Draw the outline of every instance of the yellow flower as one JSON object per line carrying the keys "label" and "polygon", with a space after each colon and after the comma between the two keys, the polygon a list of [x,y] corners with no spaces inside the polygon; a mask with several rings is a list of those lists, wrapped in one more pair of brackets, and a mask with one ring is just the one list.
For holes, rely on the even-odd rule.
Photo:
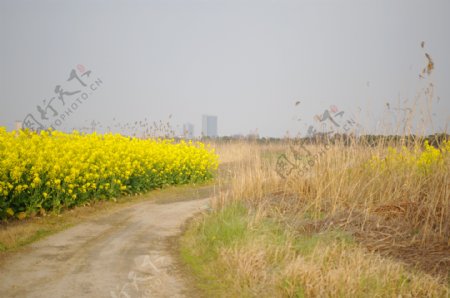
{"label": "yellow flower", "polygon": [[[32,197],[39,191],[44,200],[57,197],[63,202],[69,199],[76,201],[81,197],[85,200],[94,200],[101,196],[119,196],[123,190],[133,193],[140,192],[167,184],[195,182],[207,179],[218,166],[218,158],[214,151],[202,143],[190,141],[177,143],[173,140],[137,139],[114,134],[81,134],[75,131],[69,134],[51,130],[36,133],[24,130],[17,132],[7,132],[5,128],[0,127],[0,199],[8,197],[6,207],[17,213],[12,202],[21,202],[20,210],[42,208]],[[47,201],[46,207],[52,208],[51,203]]]}
{"label": "yellow flower", "polygon": [[15,212],[14,212],[12,208],[8,208],[7,207],[6,212],[9,216],[13,216]]}
{"label": "yellow flower", "polygon": [[396,149],[389,147],[387,155],[384,159],[380,159],[378,156],[374,156],[369,160],[368,164],[371,169],[378,169],[385,170],[389,168],[402,168],[406,170],[411,169],[415,170],[422,174],[430,174],[434,167],[438,167],[443,166],[446,160],[448,161],[450,157],[450,141],[444,141],[438,149],[430,145],[428,141],[424,141],[423,151],[419,148],[409,149],[403,146],[399,152]]}

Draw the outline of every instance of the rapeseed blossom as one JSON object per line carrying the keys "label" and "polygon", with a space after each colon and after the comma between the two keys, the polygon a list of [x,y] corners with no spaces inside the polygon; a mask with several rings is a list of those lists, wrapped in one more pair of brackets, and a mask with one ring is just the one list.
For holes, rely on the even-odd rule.
{"label": "rapeseed blossom", "polygon": [[399,150],[388,146],[388,154],[383,158],[378,156],[374,156],[370,159],[369,164],[370,168],[382,170],[382,171],[392,169],[409,171],[413,170],[425,175],[429,174],[436,167],[440,167],[444,166],[450,162],[450,141],[444,141],[438,148],[432,147],[426,139],[423,146],[423,149],[417,146],[413,149],[409,149],[404,146]]}
{"label": "rapeseed blossom", "polygon": [[112,198],[124,194],[139,193],[167,185],[201,182],[210,179],[218,166],[218,158],[212,149],[199,142],[185,141],[142,139],[127,137],[117,134],[81,134],[76,131],[72,133],[65,133],[51,130],[38,133],[29,131],[7,132],[5,128],[0,127],[0,219],[9,216],[23,212],[28,214],[38,211],[53,210],[82,204],[88,201]]}

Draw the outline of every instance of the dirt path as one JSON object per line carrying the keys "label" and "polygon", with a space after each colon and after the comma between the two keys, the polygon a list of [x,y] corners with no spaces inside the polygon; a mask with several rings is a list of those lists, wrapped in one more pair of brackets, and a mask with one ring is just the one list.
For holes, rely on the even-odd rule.
{"label": "dirt path", "polygon": [[208,199],[202,199],[164,204],[157,204],[151,201],[136,204],[121,210],[78,225],[30,245],[25,251],[15,254],[0,265],[0,297],[166,297],[182,297],[186,295],[187,285],[177,272],[170,252],[168,239],[178,234],[183,223],[197,212],[207,208]]}

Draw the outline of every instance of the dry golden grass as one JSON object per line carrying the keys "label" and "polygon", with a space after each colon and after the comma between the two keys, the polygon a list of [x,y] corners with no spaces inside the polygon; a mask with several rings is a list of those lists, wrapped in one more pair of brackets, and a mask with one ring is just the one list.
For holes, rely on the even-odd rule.
{"label": "dry golden grass", "polygon": [[[216,197],[212,206],[216,213],[206,215],[204,221],[197,222],[185,240],[185,249],[201,259],[203,255],[194,253],[201,251],[204,244],[205,225],[228,227],[230,220],[210,222],[211,218],[218,218],[235,204],[243,204],[248,209],[246,228],[250,234],[235,242],[213,244],[214,256],[197,267],[197,272],[204,270],[212,281],[216,273],[221,272],[217,277],[226,289],[211,292],[218,296],[232,297],[237,294],[250,297],[363,297],[371,296],[388,297],[445,297],[449,295],[450,241],[450,201],[450,163],[428,175],[420,175],[414,172],[401,170],[382,172],[376,169],[368,169],[367,162],[374,155],[385,156],[387,143],[373,147],[357,144],[346,145],[338,143],[325,150],[319,145],[306,146],[313,153],[323,151],[312,168],[301,174],[294,171],[284,180],[275,171],[276,160],[280,153],[292,154],[287,145],[262,145],[241,142],[216,146],[216,150],[227,163],[225,176],[221,176],[224,184],[229,183],[227,190]],[[269,220],[280,226],[283,241],[274,244],[266,240],[265,220]],[[343,243],[338,236],[316,244],[314,239],[332,231],[350,236],[351,243]],[[302,246],[309,247],[311,240],[313,244],[307,253],[302,253]]]}
{"label": "dry golden grass", "polygon": [[[276,174],[274,165],[277,152],[269,147],[258,148],[257,144],[253,146],[253,156],[235,167],[236,171],[232,184],[232,198],[254,202],[263,200],[272,202],[274,197],[281,202],[288,200],[287,207],[291,213],[301,214],[307,212],[314,215],[316,219],[324,215],[331,216],[347,211],[347,213],[363,213],[366,218],[377,216],[388,222],[393,219],[398,218],[407,223],[409,227],[416,230],[414,241],[441,241],[447,243],[450,238],[450,204],[449,200],[450,188],[450,165],[447,160],[446,166],[425,176],[409,171],[395,171],[381,172],[377,170],[367,169],[367,163],[372,155],[385,155],[386,148],[382,146],[374,148],[359,145],[345,146],[338,144],[326,151],[309,171],[300,176],[295,171],[284,180]],[[311,146],[309,150],[316,153],[318,149]],[[238,145],[245,148],[253,145]],[[252,150],[246,148],[247,153]]]}
{"label": "dry golden grass", "polygon": [[424,297],[436,297],[445,295],[446,291],[433,277],[421,274],[409,274],[402,265],[397,262],[383,258],[375,254],[371,254],[358,247],[349,247],[340,243],[333,243],[329,245],[317,246],[310,257],[298,256],[286,266],[282,274],[287,286],[284,290],[287,296],[294,296],[298,288],[306,297],[365,297],[369,294],[381,297],[397,297],[401,296]]}

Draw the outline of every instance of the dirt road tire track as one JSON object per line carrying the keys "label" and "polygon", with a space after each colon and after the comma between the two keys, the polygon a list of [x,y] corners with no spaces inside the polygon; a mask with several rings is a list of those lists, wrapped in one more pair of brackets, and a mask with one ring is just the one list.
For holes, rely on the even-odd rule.
{"label": "dirt road tire track", "polygon": [[48,237],[31,245],[24,251],[14,254],[0,265],[0,297],[173,297],[185,297],[188,286],[178,273],[168,245],[168,239],[180,233],[182,224],[195,214],[207,208],[208,199],[203,199],[165,204],[157,204],[151,201],[139,203],[110,214],[87,221],[57,234]]}

